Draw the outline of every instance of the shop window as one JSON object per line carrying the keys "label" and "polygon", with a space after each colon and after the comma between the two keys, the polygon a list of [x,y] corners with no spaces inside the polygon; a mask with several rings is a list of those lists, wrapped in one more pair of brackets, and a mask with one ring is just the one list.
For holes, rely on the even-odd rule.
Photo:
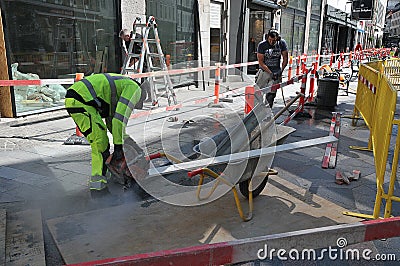
{"label": "shop window", "polygon": [[311,20],[310,23],[309,37],[308,48],[308,53],[311,54],[317,54],[318,52],[318,45],[319,31],[319,27],[320,21],[318,20]]}
{"label": "shop window", "polygon": [[303,11],[306,11],[307,5],[307,0],[289,0],[288,2],[288,6],[295,9]]}
{"label": "shop window", "polygon": [[319,16],[322,14],[320,14],[321,12],[321,8],[322,0],[312,0],[312,4],[311,11],[312,9],[312,14]]}
{"label": "shop window", "polygon": [[[78,71],[88,75],[105,70],[109,72],[119,72],[119,67],[116,61],[117,55],[115,42],[116,22],[115,16],[116,8],[113,1],[107,1],[100,10],[97,1],[85,1],[90,6],[85,6],[81,0],[71,1],[53,1],[57,4],[64,5],[58,8],[51,4],[47,4],[42,1],[30,4],[25,1],[14,0],[16,1],[1,1],[1,8],[4,12],[5,36],[9,48],[8,51],[9,63],[12,67],[12,75],[14,79],[30,79],[35,78],[46,79],[73,78]],[[64,105],[63,98],[66,86],[28,87],[14,87],[17,116],[27,112],[33,112],[46,108],[53,108]]]}
{"label": "shop window", "polygon": [[249,26],[250,24],[249,33],[249,39],[254,38],[254,39],[257,44],[262,41],[264,40],[264,35],[267,31],[271,29],[272,25],[271,12],[269,11],[259,11],[251,10],[250,13],[250,17]]}
{"label": "shop window", "polygon": [[195,0],[174,0],[170,1],[160,0],[146,0],[146,14],[155,16],[157,23],[161,44],[164,54],[169,54],[171,57],[171,63],[175,64],[187,61],[189,58],[193,58],[196,50],[195,43],[194,21],[193,6]]}

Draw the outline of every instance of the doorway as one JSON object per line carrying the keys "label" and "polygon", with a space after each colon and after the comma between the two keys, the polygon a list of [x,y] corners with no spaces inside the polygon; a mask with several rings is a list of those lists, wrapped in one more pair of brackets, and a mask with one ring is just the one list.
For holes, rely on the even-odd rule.
{"label": "doorway", "polygon": [[[272,28],[272,12],[270,11],[250,10],[249,23],[249,33],[248,56],[248,62],[257,61],[257,55],[256,55],[258,43],[264,40],[264,34]],[[258,70],[258,65],[250,65],[247,70],[248,74],[255,74]]]}

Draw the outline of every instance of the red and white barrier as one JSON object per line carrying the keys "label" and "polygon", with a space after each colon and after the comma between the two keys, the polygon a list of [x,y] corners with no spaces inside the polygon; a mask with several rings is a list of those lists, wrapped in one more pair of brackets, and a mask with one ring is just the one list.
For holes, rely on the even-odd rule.
{"label": "red and white barrier", "polygon": [[72,85],[75,81],[76,80],[72,78],[70,79],[47,79],[27,80],[0,80],[0,86],[27,86],[31,85],[40,86],[50,85],[59,84],[70,84]]}
{"label": "red and white barrier", "polygon": [[300,75],[300,69],[301,61],[301,57],[299,56],[297,57],[296,66],[296,74],[297,76]]}
{"label": "red and white barrier", "polygon": [[[216,95],[208,97],[201,98],[191,101],[189,101],[175,105],[168,106],[150,110],[136,112],[129,117],[131,118],[135,118],[147,116],[164,112],[167,112],[182,108],[183,106],[200,104],[212,100],[216,100]],[[296,76],[291,79],[284,82],[278,84],[274,84],[268,87],[260,89],[260,91],[275,91],[284,87],[288,85],[291,85],[307,77],[307,73],[302,75]],[[219,94],[219,98],[223,98],[230,95],[245,95],[244,88],[237,88],[224,93]]]}
{"label": "red and white barrier", "polygon": [[315,83],[315,79],[317,68],[317,62],[313,62],[315,63],[312,63],[312,68],[310,76],[310,80],[309,93],[308,102],[312,102],[314,98],[314,91]]}
{"label": "red and white barrier", "polygon": [[[163,71],[149,72],[143,73],[139,73],[128,75],[132,78],[158,77],[168,75],[176,75],[192,73],[196,72],[205,71],[216,70],[217,68],[224,69],[228,69],[235,68],[244,67],[252,65],[258,65],[258,61],[251,62],[241,63],[228,65],[218,66],[211,66],[191,68],[179,69],[175,69]],[[68,79],[49,79],[27,80],[0,80],[0,86],[25,86],[32,85],[41,86],[55,84],[73,84],[75,81],[75,79],[72,78]],[[343,67],[343,56],[350,55],[351,51],[350,53],[343,53],[327,55],[313,55],[308,57],[305,54],[297,57],[296,68],[296,75],[300,75],[300,71],[303,63],[309,58],[316,58],[317,61],[319,58],[330,57],[330,61],[329,65],[332,66],[333,62],[334,56],[341,56],[338,60]],[[367,54],[376,56],[377,55],[382,57],[388,54],[390,49],[368,49],[361,52],[356,52],[353,57],[360,60]]]}
{"label": "red and white barrier", "polygon": [[255,103],[255,90],[254,86],[246,86],[245,91],[245,105],[244,112],[245,114],[249,114],[254,107]]}
{"label": "red and white barrier", "polygon": [[365,86],[370,89],[372,93],[376,94],[376,87],[364,77],[360,75],[358,76],[358,80],[362,82]]}
{"label": "red and white barrier", "polygon": [[331,151],[329,160],[328,167],[332,169],[336,167],[337,157],[338,145],[339,141],[340,132],[341,124],[341,113],[337,113],[336,115],[335,128],[334,135],[338,140],[337,142],[332,143]]}
{"label": "red and white barrier", "polygon": [[[304,111],[304,103],[308,101],[308,97],[301,96],[299,100],[299,103],[297,107],[292,113],[292,114],[287,117],[281,124],[281,125],[285,125],[288,123],[295,117]],[[307,70],[306,68],[306,72],[301,76],[302,83],[301,84],[301,94],[304,95],[305,95],[307,79],[307,73],[311,70]],[[302,115],[309,116],[309,114],[308,114],[304,114]]]}
{"label": "red and white barrier", "polygon": [[[322,168],[326,169],[329,168],[335,168],[336,164],[337,154],[337,143],[336,141],[334,146],[333,143],[328,143],[326,147],[324,155],[322,161]],[[329,136],[334,136],[338,139],[339,139],[340,131],[340,123],[341,119],[340,118],[341,114],[337,112],[333,112],[332,118],[331,121],[329,133]]]}
{"label": "red and white barrier", "polygon": [[290,56],[289,61],[288,76],[289,81],[292,77],[293,60],[293,56]]}
{"label": "red and white barrier", "polygon": [[[193,100],[194,101],[189,101],[175,105],[172,105],[164,107],[159,107],[156,109],[149,110],[136,112],[131,115],[130,118],[135,118],[147,116],[157,114],[164,112],[167,112],[180,109],[184,106],[201,104],[211,100],[215,100],[215,96],[209,96],[211,97],[206,97]],[[235,95],[242,94],[243,92],[243,88],[237,88],[224,93],[219,94],[219,98],[222,98],[231,95]]]}
{"label": "red and white barrier", "polygon": [[[306,91],[307,75],[308,71],[306,68],[304,71],[304,74],[302,78],[301,87],[301,93],[304,95],[306,95]],[[302,107],[301,111],[303,111],[305,102],[305,97],[301,97],[299,103]]]}
{"label": "red and white barrier", "polygon": [[[345,253],[345,248],[350,245],[381,239],[385,239],[400,236],[400,217],[366,221],[349,224],[343,224],[303,230],[236,240],[212,244],[207,244],[170,250],[166,250],[128,256],[78,263],[69,265],[71,266],[112,265],[133,265],[137,266],[158,265],[189,265],[193,266],[214,265],[220,265],[237,263],[257,260],[270,257],[271,250],[275,251],[271,256],[275,255],[274,259],[278,258],[278,250],[284,250],[286,253],[279,252],[281,256],[288,256],[289,251],[296,249],[301,255],[303,250],[309,252],[312,250],[318,254],[317,259],[329,259],[328,252],[319,252],[318,249],[328,249],[332,252],[337,255]],[[358,253],[362,259],[374,261],[374,256],[370,253],[366,254],[362,251],[368,250],[361,247]],[[354,246],[353,250],[358,249]]]}
{"label": "red and white barrier", "polygon": [[214,95],[215,99],[214,100],[214,104],[218,104],[219,102],[219,97],[220,81],[220,66],[221,65],[217,64],[217,67],[215,71],[215,80]]}

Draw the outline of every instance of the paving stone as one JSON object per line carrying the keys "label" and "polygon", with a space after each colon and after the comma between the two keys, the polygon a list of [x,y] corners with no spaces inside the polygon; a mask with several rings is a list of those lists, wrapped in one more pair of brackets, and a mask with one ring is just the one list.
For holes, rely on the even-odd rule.
{"label": "paving stone", "polygon": [[20,183],[26,184],[37,187],[45,187],[50,183],[54,181],[50,178],[42,175],[35,174],[25,171],[10,167],[5,166],[1,166],[3,167],[0,167],[0,177],[11,180],[13,180]]}
{"label": "paving stone", "polygon": [[3,266],[5,265],[6,261],[6,254],[5,250],[6,246],[6,217],[7,213],[5,209],[0,209],[0,265]]}

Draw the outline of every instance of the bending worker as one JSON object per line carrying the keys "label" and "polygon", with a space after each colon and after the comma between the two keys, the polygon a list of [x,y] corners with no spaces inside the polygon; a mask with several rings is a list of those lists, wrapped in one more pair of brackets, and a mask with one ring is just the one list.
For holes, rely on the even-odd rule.
{"label": "bending worker", "polygon": [[[131,113],[136,103],[140,100],[141,94],[141,90],[139,84],[128,77],[118,74],[109,74],[108,73],[91,75],[73,84],[67,91],[65,99],[65,105],[66,109],[82,133],[87,139],[91,146],[92,164],[91,178],[89,182],[90,190],[102,190],[107,187],[106,173],[107,169],[105,163],[110,154],[110,149],[109,140],[107,134],[107,128],[111,132],[113,137],[114,151],[111,164],[115,164],[123,158],[123,146],[126,126]],[[103,118],[105,118],[106,124],[104,123]]]}
{"label": "bending worker", "polygon": [[[282,80],[282,73],[287,65],[288,63],[288,51],[286,41],[280,37],[279,33],[275,29],[271,29],[266,35],[265,40],[259,43],[257,49],[257,57],[260,69],[256,75],[256,84],[260,89],[264,89],[274,84],[279,84]],[[266,103],[272,108],[274,100],[276,95],[276,91],[272,91],[270,90],[264,91],[266,94]],[[281,55],[283,58],[282,65],[280,65]]]}

